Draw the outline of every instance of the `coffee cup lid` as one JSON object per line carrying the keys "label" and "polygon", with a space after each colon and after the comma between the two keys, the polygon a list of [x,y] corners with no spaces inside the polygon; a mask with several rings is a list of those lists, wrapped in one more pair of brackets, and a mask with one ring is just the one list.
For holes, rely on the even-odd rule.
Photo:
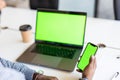
{"label": "coffee cup lid", "polygon": [[31,25],[27,24],[20,26],[19,30],[22,31],[27,31],[32,29]]}

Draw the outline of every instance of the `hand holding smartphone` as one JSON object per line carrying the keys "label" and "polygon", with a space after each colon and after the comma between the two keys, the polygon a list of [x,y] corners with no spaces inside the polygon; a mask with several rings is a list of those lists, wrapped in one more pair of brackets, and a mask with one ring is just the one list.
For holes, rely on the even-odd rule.
{"label": "hand holding smartphone", "polygon": [[92,55],[95,55],[98,49],[98,46],[93,44],[94,43],[89,43],[91,42],[87,43],[86,48],[84,50],[81,58],[80,61],[79,61],[77,66],[78,68],[79,69],[83,71],[88,64],[89,64],[89,60]]}

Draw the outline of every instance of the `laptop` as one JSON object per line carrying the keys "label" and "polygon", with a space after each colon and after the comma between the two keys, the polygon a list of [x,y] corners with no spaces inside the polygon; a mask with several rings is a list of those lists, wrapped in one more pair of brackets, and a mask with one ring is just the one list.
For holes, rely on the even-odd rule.
{"label": "laptop", "polygon": [[86,22],[87,14],[83,12],[62,11],[57,10],[43,9],[39,9],[37,10],[36,23],[35,39],[35,43],[34,43],[16,60],[20,62],[33,64],[48,67],[63,70],[69,71],[73,71],[80,55],[83,48],[85,32]]}

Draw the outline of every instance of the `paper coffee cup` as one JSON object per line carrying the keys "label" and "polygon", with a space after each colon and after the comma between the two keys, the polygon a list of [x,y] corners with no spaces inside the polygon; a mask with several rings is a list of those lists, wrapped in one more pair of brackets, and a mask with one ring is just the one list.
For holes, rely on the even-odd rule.
{"label": "paper coffee cup", "polygon": [[32,39],[32,30],[31,32],[32,27],[30,25],[26,24],[21,26],[20,26],[19,30],[21,31],[22,41],[25,43],[27,43],[31,41]]}

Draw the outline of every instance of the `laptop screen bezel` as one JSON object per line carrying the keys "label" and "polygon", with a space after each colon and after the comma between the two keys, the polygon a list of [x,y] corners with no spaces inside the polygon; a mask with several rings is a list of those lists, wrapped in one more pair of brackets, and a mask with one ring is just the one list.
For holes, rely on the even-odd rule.
{"label": "laptop screen bezel", "polygon": [[[63,46],[72,47],[79,48],[83,48],[84,44],[85,36],[86,25],[87,17],[87,13],[86,12],[82,12],[68,11],[64,11],[60,10],[50,9],[38,8],[37,10],[36,17],[36,21],[35,34],[35,41],[36,45],[38,43],[47,44],[45,43],[58,46]],[[71,14],[82,15],[86,16],[84,28],[84,33],[83,38],[82,45],[70,44],[62,43],[49,41],[40,40],[36,40],[36,36],[37,24],[38,16],[38,12],[50,12],[54,13],[52,12],[56,13],[60,13]]]}

